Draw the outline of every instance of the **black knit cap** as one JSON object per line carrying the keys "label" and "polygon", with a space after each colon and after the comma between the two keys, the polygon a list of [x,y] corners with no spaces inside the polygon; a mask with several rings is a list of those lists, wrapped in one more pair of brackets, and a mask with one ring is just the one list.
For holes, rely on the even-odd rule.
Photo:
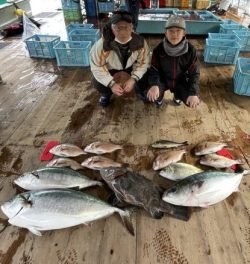
{"label": "black knit cap", "polygon": [[117,11],[115,12],[114,12],[111,18],[111,24],[116,24],[121,21],[126,21],[124,22],[132,23],[132,18],[131,13],[130,13],[126,11]]}

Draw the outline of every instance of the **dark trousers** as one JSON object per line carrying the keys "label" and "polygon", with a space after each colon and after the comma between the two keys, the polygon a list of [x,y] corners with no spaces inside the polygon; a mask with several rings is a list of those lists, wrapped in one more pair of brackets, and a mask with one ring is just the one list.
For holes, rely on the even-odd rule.
{"label": "dark trousers", "polygon": [[[166,88],[166,84],[162,82],[160,82],[159,89],[160,90],[159,97],[157,100],[157,101],[161,101],[163,99],[165,91],[170,90],[170,92],[173,93],[175,98],[180,100],[184,102],[185,104],[189,95],[188,86],[188,80],[183,80],[180,82],[178,82],[174,89],[171,89],[171,91],[167,86]],[[148,71],[143,77],[138,84],[136,88],[136,93],[139,94],[143,94],[146,98],[147,94],[147,93],[150,88],[148,82]]]}

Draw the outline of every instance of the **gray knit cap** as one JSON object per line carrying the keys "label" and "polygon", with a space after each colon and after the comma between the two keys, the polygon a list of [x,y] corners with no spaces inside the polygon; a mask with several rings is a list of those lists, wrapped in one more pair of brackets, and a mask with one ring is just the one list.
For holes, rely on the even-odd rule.
{"label": "gray knit cap", "polygon": [[173,27],[181,28],[185,30],[186,29],[186,25],[185,21],[182,17],[175,15],[171,16],[170,16],[168,20],[166,22],[165,28],[167,29]]}

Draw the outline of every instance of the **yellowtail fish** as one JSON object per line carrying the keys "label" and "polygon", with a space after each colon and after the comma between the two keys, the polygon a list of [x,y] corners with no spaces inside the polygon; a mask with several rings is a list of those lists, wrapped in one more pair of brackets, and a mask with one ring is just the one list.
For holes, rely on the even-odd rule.
{"label": "yellowtail fish", "polygon": [[41,236],[41,231],[60,229],[74,226],[82,224],[88,224],[99,219],[105,218],[115,213],[115,212],[119,214],[124,224],[129,232],[134,236],[134,231],[132,223],[130,219],[131,211],[123,210],[110,205],[107,203],[95,197],[85,193],[68,189],[51,189],[49,190],[41,190],[26,192],[15,196],[8,201],[2,204],[1,208],[4,214],[9,218],[8,222],[13,225],[27,229],[34,234]]}
{"label": "yellowtail fish", "polygon": [[98,181],[95,181],[80,173],[71,169],[63,168],[45,167],[47,168],[42,168],[31,172],[27,172],[17,178],[14,182],[21,187],[27,190],[49,189],[52,188],[71,188],[75,187],[79,188],[79,189],[97,185],[102,186],[102,183]]}
{"label": "yellowtail fish", "polygon": [[240,173],[231,173],[216,171],[209,171],[192,175],[184,179],[177,182],[164,192],[162,199],[167,202],[176,205],[186,206],[201,207],[207,207],[222,201],[234,192],[238,191],[238,187],[244,174],[250,174],[250,171],[244,171]]}
{"label": "yellowtail fish", "polygon": [[191,175],[202,172],[203,170],[197,167],[190,164],[178,162],[179,163],[173,163],[167,166],[161,170],[159,174],[163,177],[174,181],[180,180],[185,178]]}

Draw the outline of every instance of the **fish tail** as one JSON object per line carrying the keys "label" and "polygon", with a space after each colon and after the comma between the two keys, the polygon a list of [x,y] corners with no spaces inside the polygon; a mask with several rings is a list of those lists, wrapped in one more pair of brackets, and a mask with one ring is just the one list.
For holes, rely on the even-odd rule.
{"label": "fish tail", "polygon": [[186,221],[188,221],[190,217],[190,211],[188,207],[174,205],[167,203],[163,201],[162,201],[161,205],[161,209],[163,212],[168,214],[174,217],[175,218]]}
{"label": "fish tail", "polygon": [[120,215],[123,222],[123,223],[127,229],[130,234],[134,236],[135,235],[133,226],[131,217],[132,215],[133,210],[131,209],[126,209],[123,211],[124,210],[119,210],[118,212]]}

